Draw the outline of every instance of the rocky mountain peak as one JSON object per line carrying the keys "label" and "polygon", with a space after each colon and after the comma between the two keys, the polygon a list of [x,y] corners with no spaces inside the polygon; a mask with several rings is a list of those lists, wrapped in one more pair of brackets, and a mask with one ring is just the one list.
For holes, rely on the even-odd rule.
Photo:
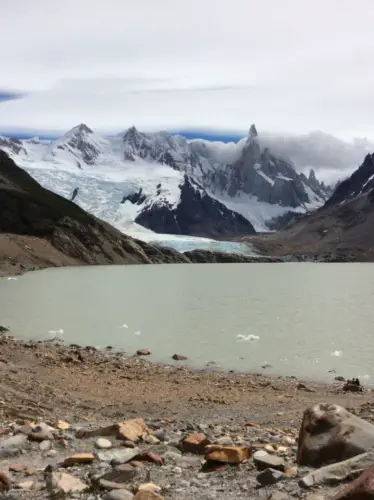
{"label": "rocky mountain peak", "polygon": [[339,184],[330,198],[326,203],[327,206],[341,204],[373,188],[374,188],[374,154],[368,154],[365,158],[363,163],[350,177]]}
{"label": "rocky mountain peak", "polygon": [[74,127],[60,138],[50,143],[48,150],[44,157],[47,161],[51,156],[54,157],[59,156],[61,150],[73,157],[79,168],[82,168],[82,162],[91,165],[95,164],[108,147],[108,141],[95,133],[86,125],[82,123]]}
{"label": "rocky mountain peak", "polygon": [[252,139],[256,138],[258,135],[258,134],[255,124],[252,124],[249,130],[249,138]]}
{"label": "rocky mountain peak", "polygon": [[82,123],[74,127],[68,132],[64,135],[75,135],[80,134],[78,135],[87,134],[92,134],[94,133],[92,129],[91,129],[85,124]]}

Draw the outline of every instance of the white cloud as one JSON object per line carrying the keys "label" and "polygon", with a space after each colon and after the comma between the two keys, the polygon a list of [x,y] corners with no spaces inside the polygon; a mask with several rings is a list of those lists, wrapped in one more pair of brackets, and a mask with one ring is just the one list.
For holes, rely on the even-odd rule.
{"label": "white cloud", "polygon": [[253,120],[260,130],[301,133],[314,129],[325,130],[341,136],[374,136],[374,126],[372,118],[374,37],[372,27],[373,0],[357,0],[353,3],[339,0],[229,0],[156,0],[107,0],[103,2],[88,0],[56,2],[44,0],[13,0],[2,5],[0,39],[3,49],[0,54],[1,77],[0,88],[30,92],[27,98],[0,104],[0,129],[31,128],[37,130],[65,130],[82,121],[101,131],[114,131],[135,124],[141,129],[200,127],[245,131]]}

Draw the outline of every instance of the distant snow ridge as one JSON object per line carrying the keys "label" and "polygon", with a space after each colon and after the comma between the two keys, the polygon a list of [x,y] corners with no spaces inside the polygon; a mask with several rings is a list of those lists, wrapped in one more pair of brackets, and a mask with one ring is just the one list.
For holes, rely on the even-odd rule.
{"label": "distant snow ridge", "polygon": [[[153,232],[204,237],[223,240],[252,233],[277,229],[291,220],[322,205],[329,194],[328,188],[317,179],[313,170],[309,175],[299,174],[289,160],[274,155],[268,147],[264,147],[255,126],[251,126],[248,136],[236,144],[185,139],[165,132],[143,133],[132,127],[123,133],[108,137],[102,137],[84,124],[80,124],[55,141],[23,140],[0,138],[0,145],[20,166],[24,168],[45,187],[75,202],[94,215],[110,223],[122,231],[150,241],[159,238]],[[142,230],[137,223],[146,228]]]}

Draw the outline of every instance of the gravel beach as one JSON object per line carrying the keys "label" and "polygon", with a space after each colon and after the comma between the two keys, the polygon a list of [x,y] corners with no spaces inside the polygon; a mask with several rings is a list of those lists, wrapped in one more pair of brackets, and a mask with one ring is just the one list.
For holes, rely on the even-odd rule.
{"label": "gravel beach", "polygon": [[[298,467],[296,461],[298,435],[304,410],[319,402],[338,404],[350,409],[370,422],[374,420],[374,400],[372,391],[366,390],[362,393],[344,393],[341,381],[326,386],[291,378],[273,378],[258,374],[217,373],[211,368],[201,371],[191,371],[170,356],[170,365],[154,364],[143,356],[96,350],[90,347],[68,346],[58,343],[34,343],[17,340],[4,330],[0,337],[0,372],[1,376],[0,409],[0,470],[10,483],[2,489],[4,498],[25,499],[53,498],[58,493],[66,498],[115,500],[135,498],[199,499],[269,498],[275,500],[290,498],[307,498],[310,493],[300,486],[300,479],[310,470],[306,467]],[[107,428],[134,419],[143,421],[141,434],[133,439],[119,439]],[[72,459],[69,466],[63,465],[65,460],[76,453],[87,453],[89,458]],[[207,443],[223,449],[212,450],[214,461],[207,460]],[[330,486],[318,489],[318,494],[329,495],[334,491]],[[148,493],[138,491],[141,485],[153,483]],[[64,481],[71,481],[81,481],[64,491]],[[192,443],[184,447],[183,441],[191,435]],[[38,424],[37,432],[46,432],[35,437],[32,433]],[[7,444],[8,439],[15,439],[16,444]],[[122,475],[116,468],[123,467]],[[33,469],[25,473],[26,467]]]}

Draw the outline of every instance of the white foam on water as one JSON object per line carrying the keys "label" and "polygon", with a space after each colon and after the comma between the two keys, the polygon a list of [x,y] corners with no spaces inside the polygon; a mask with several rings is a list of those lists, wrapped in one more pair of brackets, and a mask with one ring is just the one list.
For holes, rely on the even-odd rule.
{"label": "white foam on water", "polygon": [[258,336],[250,334],[246,336],[247,335],[245,335],[240,334],[236,336],[237,339],[247,341],[253,341],[258,340],[261,338]]}
{"label": "white foam on water", "polygon": [[342,355],[342,351],[336,350],[332,352],[331,355],[336,357],[340,357]]}

